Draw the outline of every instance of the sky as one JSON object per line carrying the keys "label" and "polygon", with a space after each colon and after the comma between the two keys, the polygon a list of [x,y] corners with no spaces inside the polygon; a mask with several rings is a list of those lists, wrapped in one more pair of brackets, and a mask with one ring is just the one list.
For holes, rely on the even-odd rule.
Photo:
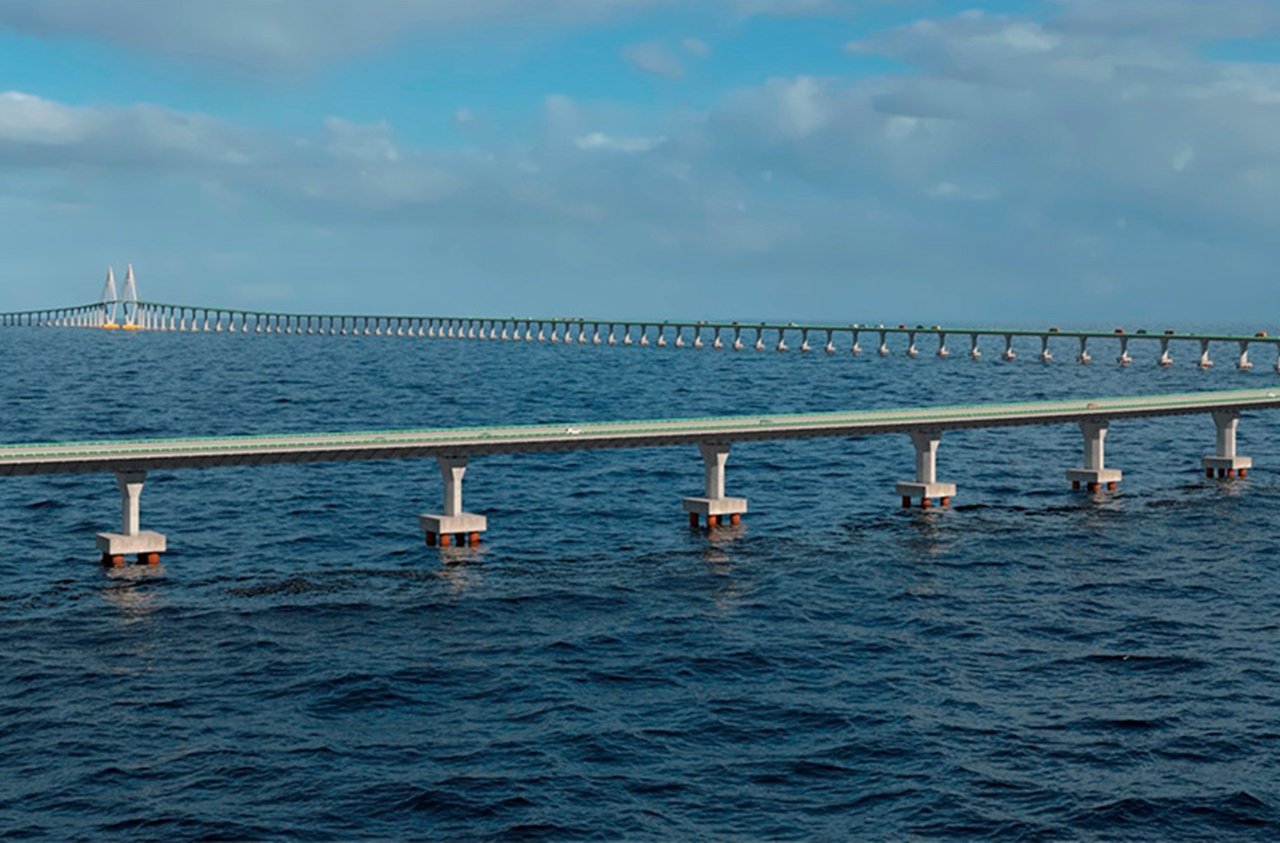
{"label": "sky", "polygon": [[283,0],[3,0],[0,24],[0,310],[92,302],[108,266],[135,265],[143,299],[204,305],[323,312],[982,323],[1163,321],[1178,326],[1276,318],[1280,301],[1280,0],[977,0]]}

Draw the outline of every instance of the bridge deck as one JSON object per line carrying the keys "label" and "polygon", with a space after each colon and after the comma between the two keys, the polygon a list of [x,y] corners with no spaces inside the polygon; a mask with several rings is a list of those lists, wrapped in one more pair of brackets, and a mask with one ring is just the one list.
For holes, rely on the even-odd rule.
{"label": "bridge deck", "polygon": [[938,430],[1078,422],[1085,419],[1122,419],[1208,412],[1215,410],[1280,407],[1280,390],[1219,391],[1150,396],[800,414],[776,414],[703,418],[357,432],[0,445],[0,476],[381,459],[677,445],[711,441],[725,442],[880,434],[921,430]]}

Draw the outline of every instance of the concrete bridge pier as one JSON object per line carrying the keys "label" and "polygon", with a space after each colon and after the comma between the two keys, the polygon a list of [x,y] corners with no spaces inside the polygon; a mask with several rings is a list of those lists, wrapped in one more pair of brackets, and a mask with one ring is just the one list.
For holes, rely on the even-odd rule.
{"label": "concrete bridge pier", "polygon": [[1085,365],[1089,364],[1093,360],[1092,356],[1088,350],[1088,337],[1083,336],[1078,339],[1080,347],[1077,359],[1080,364]]}
{"label": "concrete bridge pier", "polygon": [[1132,362],[1132,358],[1128,350],[1128,344],[1129,340],[1128,336],[1123,335],[1119,337],[1120,347],[1120,352],[1116,362],[1123,367],[1129,366]]}
{"label": "concrete bridge pier", "polygon": [[906,352],[906,356],[910,358],[914,358],[918,357],[918,349],[916,343],[916,331],[908,331],[908,346]]}
{"label": "concrete bridge pier", "polygon": [[1237,444],[1236,437],[1239,418],[1239,412],[1235,410],[1220,410],[1212,413],[1216,429],[1215,455],[1202,457],[1202,463],[1206,477],[1213,477],[1216,470],[1218,478],[1238,476],[1244,479],[1252,465],[1252,458],[1237,455]]}
{"label": "concrete bridge pier", "polygon": [[938,348],[936,354],[937,357],[941,359],[946,359],[950,357],[950,352],[947,346],[947,334],[943,332],[938,333]]}
{"label": "concrete bridge pier", "polygon": [[936,460],[941,431],[912,431],[910,435],[915,451],[915,480],[896,483],[895,492],[902,497],[902,507],[910,508],[912,499],[919,497],[921,509],[926,509],[930,507],[932,499],[937,498],[943,507],[949,506],[951,499],[956,493],[955,484],[938,482],[936,476]]}
{"label": "concrete bridge pier", "polygon": [[834,343],[833,335],[833,331],[827,329],[826,334],[826,342],[824,346],[824,352],[829,355],[835,354],[837,349]]}
{"label": "concrete bridge pier", "polygon": [[97,533],[96,544],[102,555],[103,565],[122,566],[126,555],[136,555],[137,561],[144,564],[158,564],[160,554],[166,551],[166,537],[161,533],[140,530],[140,497],[146,475],[146,471],[117,471],[116,481],[121,494],[122,510],[122,531],[118,533]]}
{"label": "concrete bridge pier", "polygon": [[1201,352],[1198,363],[1199,368],[1204,369],[1209,369],[1213,367],[1213,362],[1210,358],[1209,351],[1209,340],[1201,338],[1200,343]]}
{"label": "concrete bridge pier", "polygon": [[974,360],[980,360],[982,356],[982,353],[979,347],[979,334],[971,332],[970,337],[971,342],[970,345],[969,357]]}
{"label": "concrete bridge pier", "polygon": [[1041,349],[1040,358],[1041,362],[1052,362],[1053,356],[1049,347],[1049,335],[1041,335]]}
{"label": "concrete bridge pier", "polygon": [[879,337],[879,343],[878,352],[881,357],[888,357],[890,354],[890,350],[887,344],[887,336],[885,330],[878,331]]}
{"label": "concrete bridge pier", "polygon": [[1169,339],[1163,336],[1160,341],[1161,345],[1161,352],[1157,360],[1158,365],[1162,367],[1167,367],[1173,365],[1173,360],[1169,350]]}
{"label": "concrete bridge pier", "polygon": [[1108,491],[1114,491],[1122,477],[1121,470],[1106,468],[1104,464],[1105,449],[1104,444],[1109,427],[1109,422],[1105,420],[1082,420],[1080,426],[1084,441],[1084,468],[1068,469],[1066,477],[1077,491],[1084,482],[1089,492],[1099,492],[1104,483]]}
{"label": "concrete bridge pier", "polygon": [[437,458],[444,485],[444,514],[424,514],[419,516],[420,529],[424,530],[426,545],[448,547],[456,540],[459,544],[465,542],[473,546],[479,545],[481,533],[487,530],[487,518],[482,515],[465,512],[462,505],[462,483],[466,470],[468,458],[464,456],[442,456]]}
{"label": "concrete bridge pier", "polygon": [[1005,341],[1005,348],[1001,358],[1008,362],[1012,361],[1016,359],[1016,354],[1012,347],[1012,335],[1008,334],[1004,335]]}
{"label": "concrete bridge pier", "polygon": [[682,502],[683,510],[689,515],[690,528],[698,528],[700,516],[708,529],[724,525],[737,525],[748,508],[747,499],[725,496],[725,467],[730,449],[730,442],[718,443],[697,443],[705,465],[705,495],[701,497],[685,497]]}
{"label": "concrete bridge pier", "polygon": [[1248,341],[1239,341],[1239,354],[1237,362],[1237,369],[1242,370],[1249,370],[1253,368],[1253,364],[1249,359],[1249,345]]}

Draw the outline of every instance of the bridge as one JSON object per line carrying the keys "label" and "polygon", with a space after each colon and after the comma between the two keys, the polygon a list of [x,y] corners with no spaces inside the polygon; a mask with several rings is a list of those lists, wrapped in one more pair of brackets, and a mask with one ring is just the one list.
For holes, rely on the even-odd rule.
{"label": "bridge", "polygon": [[1124,367],[1135,362],[1134,352],[1141,346],[1160,367],[1174,365],[1174,347],[1191,348],[1191,357],[1201,369],[1213,368],[1212,345],[1226,346],[1237,369],[1252,370],[1251,350],[1259,348],[1276,352],[1275,370],[1280,373],[1280,339],[1261,331],[1250,334],[1208,333],[1116,329],[1109,331],[984,328],[932,325],[841,324],[716,321],[678,321],[607,318],[547,318],[531,316],[429,316],[272,312],[168,303],[138,299],[135,275],[130,265],[122,294],[117,295],[113,273],[109,270],[100,301],[68,307],[0,313],[0,326],[30,326],[248,335],[343,336],[449,339],[667,348],[795,351],[862,354],[864,338],[880,357],[899,352],[913,358],[927,352],[939,358],[952,357],[951,340],[960,339],[958,351],[975,360],[983,358],[982,341],[995,342],[1001,360],[1014,362],[1022,353],[1047,364],[1066,347],[1078,363],[1088,364],[1101,343],[1115,352],[1115,362]]}
{"label": "bridge", "polygon": [[691,526],[712,529],[738,524],[747,510],[746,498],[726,496],[725,469],[731,445],[768,440],[909,434],[915,450],[914,477],[894,485],[906,508],[917,498],[925,509],[935,500],[947,507],[957,486],[937,479],[937,453],[943,431],[1028,425],[1077,424],[1083,436],[1083,465],[1065,471],[1074,489],[1084,486],[1092,493],[1116,490],[1122,471],[1105,466],[1104,443],[1111,421],[1189,414],[1210,414],[1216,429],[1214,453],[1200,460],[1206,477],[1245,477],[1253,460],[1237,453],[1236,434],[1242,411],[1280,408],[1280,391],[1255,389],[1133,397],[819,413],[434,429],[1,445],[0,477],[93,472],[114,473],[121,496],[122,526],[120,533],[99,533],[96,542],[106,564],[123,564],[126,555],[136,555],[140,562],[155,564],[168,545],[164,534],[140,530],[140,498],[147,471],[363,460],[435,458],[441,472],[444,495],[443,512],[418,517],[428,545],[476,544],[488,526],[486,516],[463,510],[462,481],[470,460],[484,455],[644,447],[697,446],[704,463],[704,494],[682,500]]}

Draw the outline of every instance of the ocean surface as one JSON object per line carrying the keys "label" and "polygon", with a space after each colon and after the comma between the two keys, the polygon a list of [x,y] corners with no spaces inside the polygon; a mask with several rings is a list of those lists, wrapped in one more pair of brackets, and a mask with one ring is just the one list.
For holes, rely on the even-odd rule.
{"label": "ocean surface", "polygon": [[[1240,450],[1257,464],[1247,480],[1206,481],[1198,465],[1215,438],[1208,415],[1112,424],[1107,463],[1126,472],[1117,494],[1071,493],[1062,472],[1081,463],[1081,434],[1070,425],[945,433],[938,475],[960,487],[952,510],[902,511],[892,483],[912,476],[912,448],[906,435],[737,445],[729,458],[728,491],[751,501],[741,530],[689,531],[679,498],[701,491],[702,463],[694,447],[474,458],[465,480],[466,506],[490,517],[480,550],[426,548],[415,517],[440,508],[441,483],[433,460],[152,472],[142,498],[142,526],[169,536],[161,567],[101,568],[92,536],[118,526],[119,498],[110,474],[0,480],[0,837],[15,839],[837,840],[852,839],[1134,840],[1277,839],[1280,829],[1280,413],[1252,412],[1240,422]],[[989,342],[986,360],[863,357],[389,338],[143,334],[16,328],[0,330],[0,442],[465,425],[828,410],[1280,385],[1269,354],[1241,373],[1222,346],[1215,371],[1198,371],[1191,346],[1175,346],[1176,367],[1158,369],[1153,346],[1134,343],[1132,368],[1114,365],[1115,350],[1096,343],[1094,365],[1079,366],[1067,341],[1046,366],[1033,340],[1010,365]]]}

